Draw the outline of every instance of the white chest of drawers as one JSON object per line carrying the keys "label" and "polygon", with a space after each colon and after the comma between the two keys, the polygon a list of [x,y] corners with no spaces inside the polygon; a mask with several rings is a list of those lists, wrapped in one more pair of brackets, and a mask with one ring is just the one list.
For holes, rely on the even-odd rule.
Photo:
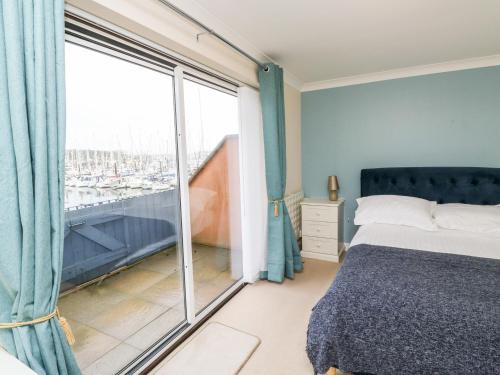
{"label": "white chest of drawers", "polygon": [[339,262],[339,259],[344,249],[343,236],[343,214],[344,200],[332,201],[325,199],[306,198],[301,202],[302,212],[302,256],[308,258],[313,258],[335,262]]}

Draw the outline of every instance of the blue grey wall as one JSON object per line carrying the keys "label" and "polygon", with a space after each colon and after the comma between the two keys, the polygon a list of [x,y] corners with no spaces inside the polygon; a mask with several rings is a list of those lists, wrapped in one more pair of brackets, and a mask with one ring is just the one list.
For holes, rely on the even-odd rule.
{"label": "blue grey wall", "polygon": [[350,241],[355,232],[352,222],[356,205],[354,199],[360,195],[360,170],[364,168],[407,166],[481,166],[500,167],[500,67],[492,67],[393,80],[303,93],[302,98],[302,184],[306,197],[327,197],[326,181],[327,175],[338,175],[341,188],[340,193],[346,200],[345,221],[345,241]]}

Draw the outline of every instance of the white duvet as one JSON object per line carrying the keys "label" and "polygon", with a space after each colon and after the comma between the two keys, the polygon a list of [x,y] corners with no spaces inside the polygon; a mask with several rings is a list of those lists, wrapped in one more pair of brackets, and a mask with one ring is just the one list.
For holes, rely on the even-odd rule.
{"label": "white duvet", "polygon": [[383,224],[368,224],[360,227],[350,244],[350,247],[360,244],[367,244],[394,247],[420,250],[473,256],[489,258],[500,259],[500,235],[488,234],[483,234],[461,231],[441,229],[434,231],[429,231],[407,226]]}

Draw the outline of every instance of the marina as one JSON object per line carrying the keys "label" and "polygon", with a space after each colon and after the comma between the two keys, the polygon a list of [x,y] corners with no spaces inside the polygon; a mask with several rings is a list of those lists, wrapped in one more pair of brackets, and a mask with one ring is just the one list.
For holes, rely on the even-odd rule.
{"label": "marina", "polygon": [[[143,154],[135,155],[120,151],[74,150],[66,150],[65,181],[65,210],[73,210],[89,206],[94,206],[128,198],[146,195],[155,192],[174,190],[178,186],[176,167],[176,161],[174,156],[170,154]],[[191,156],[188,161],[188,168],[189,178],[193,175],[209,153],[200,153]]]}

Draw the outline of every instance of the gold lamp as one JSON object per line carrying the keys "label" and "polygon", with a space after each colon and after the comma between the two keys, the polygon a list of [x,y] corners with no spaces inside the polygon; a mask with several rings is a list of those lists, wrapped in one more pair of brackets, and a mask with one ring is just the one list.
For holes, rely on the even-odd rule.
{"label": "gold lamp", "polygon": [[328,182],[329,200],[332,201],[337,201],[338,199],[338,195],[339,185],[337,176],[328,176]]}

